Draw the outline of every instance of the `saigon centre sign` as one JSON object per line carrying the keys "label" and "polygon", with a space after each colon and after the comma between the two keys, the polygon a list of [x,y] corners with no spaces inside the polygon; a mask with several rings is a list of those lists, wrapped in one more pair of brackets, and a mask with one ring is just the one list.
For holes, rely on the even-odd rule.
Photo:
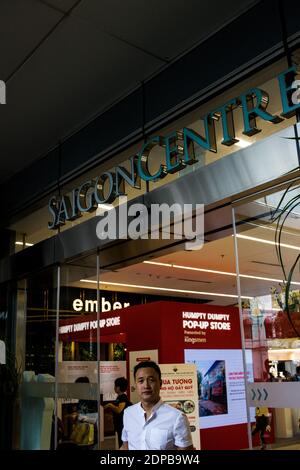
{"label": "saigon centre sign", "polygon": [[[235,132],[233,110],[240,106],[242,111],[243,123],[244,128],[242,133],[247,136],[253,136],[261,131],[257,126],[257,119],[261,119],[275,125],[293,116],[300,107],[299,100],[295,99],[300,93],[296,85],[300,82],[295,80],[297,66],[293,66],[284,72],[277,76],[282,108],[280,115],[271,114],[267,109],[270,99],[268,93],[259,88],[252,88],[206,114],[203,118],[205,135],[203,136],[191,129],[185,127],[181,130],[164,137],[160,136],[155,136],[146,141],[139,152],[135,155],[129,158],[129,171],[120,165],[112,171],[105,171],[96,178],[85,181],[69,193],[61,196],[54,195],[49,199],[48,208],[52,219],[48,225],[48,229],[55,229],[69,221],[77,219],[82,213],[95,211],[99,204],[112,204],[118,197],[126,195],[125,188],[125,183],[133,188],[141,189],[141,180],[148,182],[154,182],[183,169],[188,165],[192,165],[198,161],[195,155],[195,144],[210,152],[217,152],[217,147],[215,125],[218,120],[222,127],[223,138],[221,145],[231,146],[239,141],[236,137]],[[154,172],[149,171],[149,157],[153,149],[158,146],[164,149],[164,160]]]}

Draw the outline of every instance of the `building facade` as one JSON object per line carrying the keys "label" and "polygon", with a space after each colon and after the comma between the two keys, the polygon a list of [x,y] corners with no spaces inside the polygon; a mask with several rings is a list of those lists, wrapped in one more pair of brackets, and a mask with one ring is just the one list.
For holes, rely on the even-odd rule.
{"label": "building facade", "polygon": [[[7,365],[15,364],[22,378],[17,395],[5,393],[6,403],[15,403],[1,412],[2,447],[29,449],[49,448],[58,446],[58,438],[70,440],[72,424],[67,418],[79,399],[99,401],[103,391],[100,366],[102,361],[126,361],[124,373],[130,376],[130,352],[155,351],[157,362],[195,362],[198,374],[199,434],[204,449],[240,449],[259,445],[250,435],[256,406],[268,406],[272,427],[270,446],[282,438],[296,438],[299,434],[297,391],[287,378],[294,376],[300,363],[299,274],[296,269],[299,231],[298,213],[300,148],[299,143],[299,93],[300,31],[297,22],[298,2],[263,2],[257,3],[150,79],[35,163],[2,184],[3,218],[0,270],[0,335]],[[116,328],[132,307],[143,304],[150,317],[152,301],[174,301],[182,306],[179,316],[187,311],[198,315],[199,324],[185,323],[191,338],[204,338],[190,347],[176,343],[177,332],[167,342],[155,335],[146,319],[134,333],[145,345],[129,340],[131,326]],[[159,216],[153,221],[151,210],[158,205],[176,211],[165,220]],[[191,238],[178,221],[178,214],[195,223]],[[167,336],[169,326],[154,315],[153,328]],[[66,325],[83,329],[84,335],[63,337]],[[286,393],[278,401],[275,381],[286,381]],[[240,439],[223,439],[224,427],[229,426]],[[37,431],[40,424],[32,419],[38,408],[42,408],[40,419],[46,434]],[[105,432],[105,421],[100,412],[95,418],[96,428]],[[205,324],[204,312],[218,316],[214,326]],[[238,382],[240,411],[234,407],[234,386]],[[65,436],[58,436],[58,419],[64,422]],[[80,375],[89,376],[90,383],[73,383]],[[275,382],[273,392],[264,386],[274,375]],[[94,445],[102,445],[104,436],[100,431]],[[261,27],[260,18],[269,18],[272,9],[272,19]],[[101,329],[101,319],[107,321],[105,335]]]}

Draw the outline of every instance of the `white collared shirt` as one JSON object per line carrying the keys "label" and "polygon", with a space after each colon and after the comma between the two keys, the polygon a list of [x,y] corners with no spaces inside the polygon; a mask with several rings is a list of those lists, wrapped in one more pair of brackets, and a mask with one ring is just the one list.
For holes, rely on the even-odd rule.
{"label": "white collared shirt", "polygon": [[136,404],[125,409],[123,421],[124,425],[122,435],[122,442],[128,442],[128,450],[161,450],[174,449],[177,447],[187,447],[193,444],[188,420],[184,413],[169,405],[165,404],[160,400],[153,408],[150,417],[146,420],[146,414],[140,403]]}

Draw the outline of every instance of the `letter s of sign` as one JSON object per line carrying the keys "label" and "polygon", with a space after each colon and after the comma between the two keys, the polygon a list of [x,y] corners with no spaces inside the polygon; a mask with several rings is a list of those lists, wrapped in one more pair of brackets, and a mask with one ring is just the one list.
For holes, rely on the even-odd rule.
{"label": "letter s of sign", "polygon": [[292,103],[296,105],[299,104],[300,104],[300,80],[296,80],[292,83],[292,87],[290,88],[295,88],[296,90],[292,93],[291,98]]}
{"label": "letter s of sign", "polygon": [[51,222],[48,222],[48,229],[55,229],[55,228],[57,224],[57,217],[58,213],[56,196],[52,196],[49,201],[48,205],[48,209],[53,219]]}

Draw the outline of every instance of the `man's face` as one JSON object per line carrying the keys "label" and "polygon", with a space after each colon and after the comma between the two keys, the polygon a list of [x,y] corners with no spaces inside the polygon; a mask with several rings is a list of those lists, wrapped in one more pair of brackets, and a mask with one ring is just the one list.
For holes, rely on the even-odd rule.
{"label": "man's face", "polygon": [[161,385],[157,371],[150,367],[142,368],[137,371],[135,381],[136,379],[136,386],[137,392],[142,403],[149,404],[155,404],[159,401],[159,397]]}

